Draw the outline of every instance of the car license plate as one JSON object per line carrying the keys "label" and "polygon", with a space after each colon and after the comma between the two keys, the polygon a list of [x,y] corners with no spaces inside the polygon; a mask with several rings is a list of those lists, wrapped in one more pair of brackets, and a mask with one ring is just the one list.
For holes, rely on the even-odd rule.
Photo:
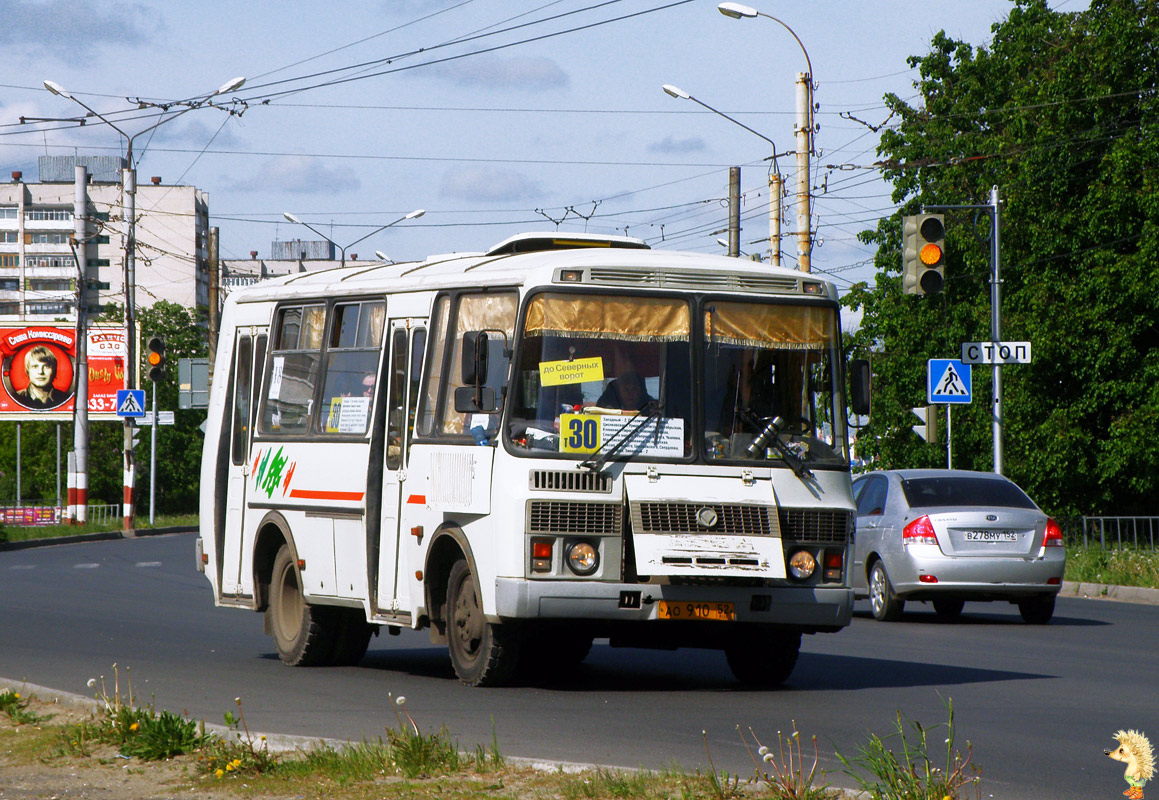
{"label": "car license plate", "polygon": [[971,531],[965,531],[965,540],[979,542],[1017,542],[1019,539],[1019,534],[1015,531],[991,531],[973,530]]}
{"label": "car license plate", "polygon": [[732,621],[736,619],[733,602],[719,602],[685,601],[680,602],[666,601],[658,601],[657,605],[658,609],[657,618],[668,620],[711,620]]}

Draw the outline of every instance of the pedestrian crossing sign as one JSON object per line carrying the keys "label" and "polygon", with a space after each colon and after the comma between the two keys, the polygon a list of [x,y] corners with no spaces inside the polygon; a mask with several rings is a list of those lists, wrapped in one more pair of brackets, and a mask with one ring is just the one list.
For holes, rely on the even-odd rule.
{"label": "pedestrian crossing sign", "polygon": [[940,403],[972,403],[972,381],[971,366],[955,359],[929,359],[928,363],[927,378],[927,402],[931,404]]}
{"label": "pedestrian crossing sign", "polygon": [[116,400],[117,416],[123,418],[137,418],[145,416],[145,391],[137,389],[118,390]]}

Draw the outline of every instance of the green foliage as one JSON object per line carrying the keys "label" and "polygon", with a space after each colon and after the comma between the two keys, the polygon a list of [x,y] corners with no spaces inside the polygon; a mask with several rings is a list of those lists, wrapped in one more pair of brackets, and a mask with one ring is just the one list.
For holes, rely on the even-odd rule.
{"label": "green foliage", "polygon": [[1152,588],[1159,588],[1159,552],[1152,550],[1139,550],[1131,548],[1113,549],[1102,549],[1096,546],[1088,548],[1067,547],[1066,581]]}
{"label": "green foliage", "polygon": [[[980,770],[972,764],[969,742],[965,758],[954,749],[955,735],[952,699],[947,702],[948,721],[946,725],[944,762],[941,767],[934,763],[930,748],[943,735],[936,731],[940,726],[928,729],[915,720],[911,722],[912,734],[907,738],[907,728],[902,714],[898,711],[894,733],[884,738],[872,733],[867,744],[859,747],[855,756],[850,759],[838,752],[837,757],[846,767],[846,773],[857,781],[861,790],[874,800],[961,800],[973,787],[976,797],[981,797]],[[934,741],[929,741],[932,732]]]}
{"label": "green foliage", "polygon": [[[926,55],[909,59],[920,70],[914,105],[891,94],[885,98],[898,123],[883,133],[878,150],[901,210],[861,238],[877,245],[875,285],[858,284],[843,299],[846,306],[863,311],[862,327],[849,340],[855,354],[873,353],[874,417],[859,439],[859,450],[880,467],[945,466],[945,445],[927,445],[910,432],[910,407],[924,404],[926,359],[957,356],[962,342],[991,339],[989,223],[985,213],[947,212],[946,291],[928,298],[901,294],[900,217],[927,205],[985,205],[995,185],[1001,193],[1001,339],[1032,341],[1034,364],[1003,367],[1004,471],[1053,514],[1145,513],[1159,502],[1159,359],[1154,358],[1159,333],[1159,145],[1159,29],[1153,0],[1094,0],[1085,12],[1053,12],[1044,0],[1016,0],[1007,19],[994,25],[990,47],[975,47],[938,33]],[[955,467],[992,470],[991,369],[974,368],[974,403],[953,409]]]}
{"label": "green foliage", "polygon": [[203,725],[168,711],[157,712],[151,705],[137,706],[134,701],[128,669],[126,669],[126,694],[121,694],[119,666],[114,664],[114,687],[112,695],[108,693],[103,675],[100,680],[90,679],[89,686],[96,688],[98,710],[91,719],[66,727],[61,733],[59,743],[62,752],[78,757],[91,755],[91,744],[98,743],[114,746],[124,755],[137,757],[143,760],[160,760],[195,751],[207,741]]}
{"label": "green foliage", "polygon": [[41,717],[34,712],[28,710],[29,701],[19,693],[10,689],[0,690],[0,711],[19,724],[30,724],[42,721]]}

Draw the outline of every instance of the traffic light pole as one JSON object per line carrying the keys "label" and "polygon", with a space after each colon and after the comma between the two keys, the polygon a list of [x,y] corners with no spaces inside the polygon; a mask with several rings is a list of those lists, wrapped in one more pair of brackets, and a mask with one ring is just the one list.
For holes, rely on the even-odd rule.
{"label": "traffic light pole", "polygon": [[[987,210],[991,220],[990,252],[991,268],[991,342],[1001,342],[1000,243],[1000,203],[998,186],[991,187],[990,202],[984,205],[939,205],[923,206],[923,210],[952,210],[956,209]],[[1003,474],[1003,416],[1002,401],[1001,364],[996,361],[992,365],[992,424],[993,446],[993,471],[997,474]]]}
{"label": "traffic light pole", "polygon": [[150,527],[155,523],[155,487],[157,440],[158,417],[157,400],[157,385],[154,379],[152,386],[151,412],[152,416],[150,458],[150,494],[149,519]]}

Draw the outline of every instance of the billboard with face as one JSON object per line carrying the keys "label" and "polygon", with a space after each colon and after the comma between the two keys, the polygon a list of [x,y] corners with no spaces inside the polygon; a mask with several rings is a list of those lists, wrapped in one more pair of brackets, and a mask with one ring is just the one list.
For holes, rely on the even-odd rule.
{"label": "billboard with face", "polygon": [[[75,374],[77,352],[75,329],[70,327],[33,326],[20,328],[0,328],[0,419],[71,419],[74,410],[76,385]],[[89,411],[95,418],[116,417],[116,391],[124,387],[124,335],[120,328],[93,328],[87,336]]]}

